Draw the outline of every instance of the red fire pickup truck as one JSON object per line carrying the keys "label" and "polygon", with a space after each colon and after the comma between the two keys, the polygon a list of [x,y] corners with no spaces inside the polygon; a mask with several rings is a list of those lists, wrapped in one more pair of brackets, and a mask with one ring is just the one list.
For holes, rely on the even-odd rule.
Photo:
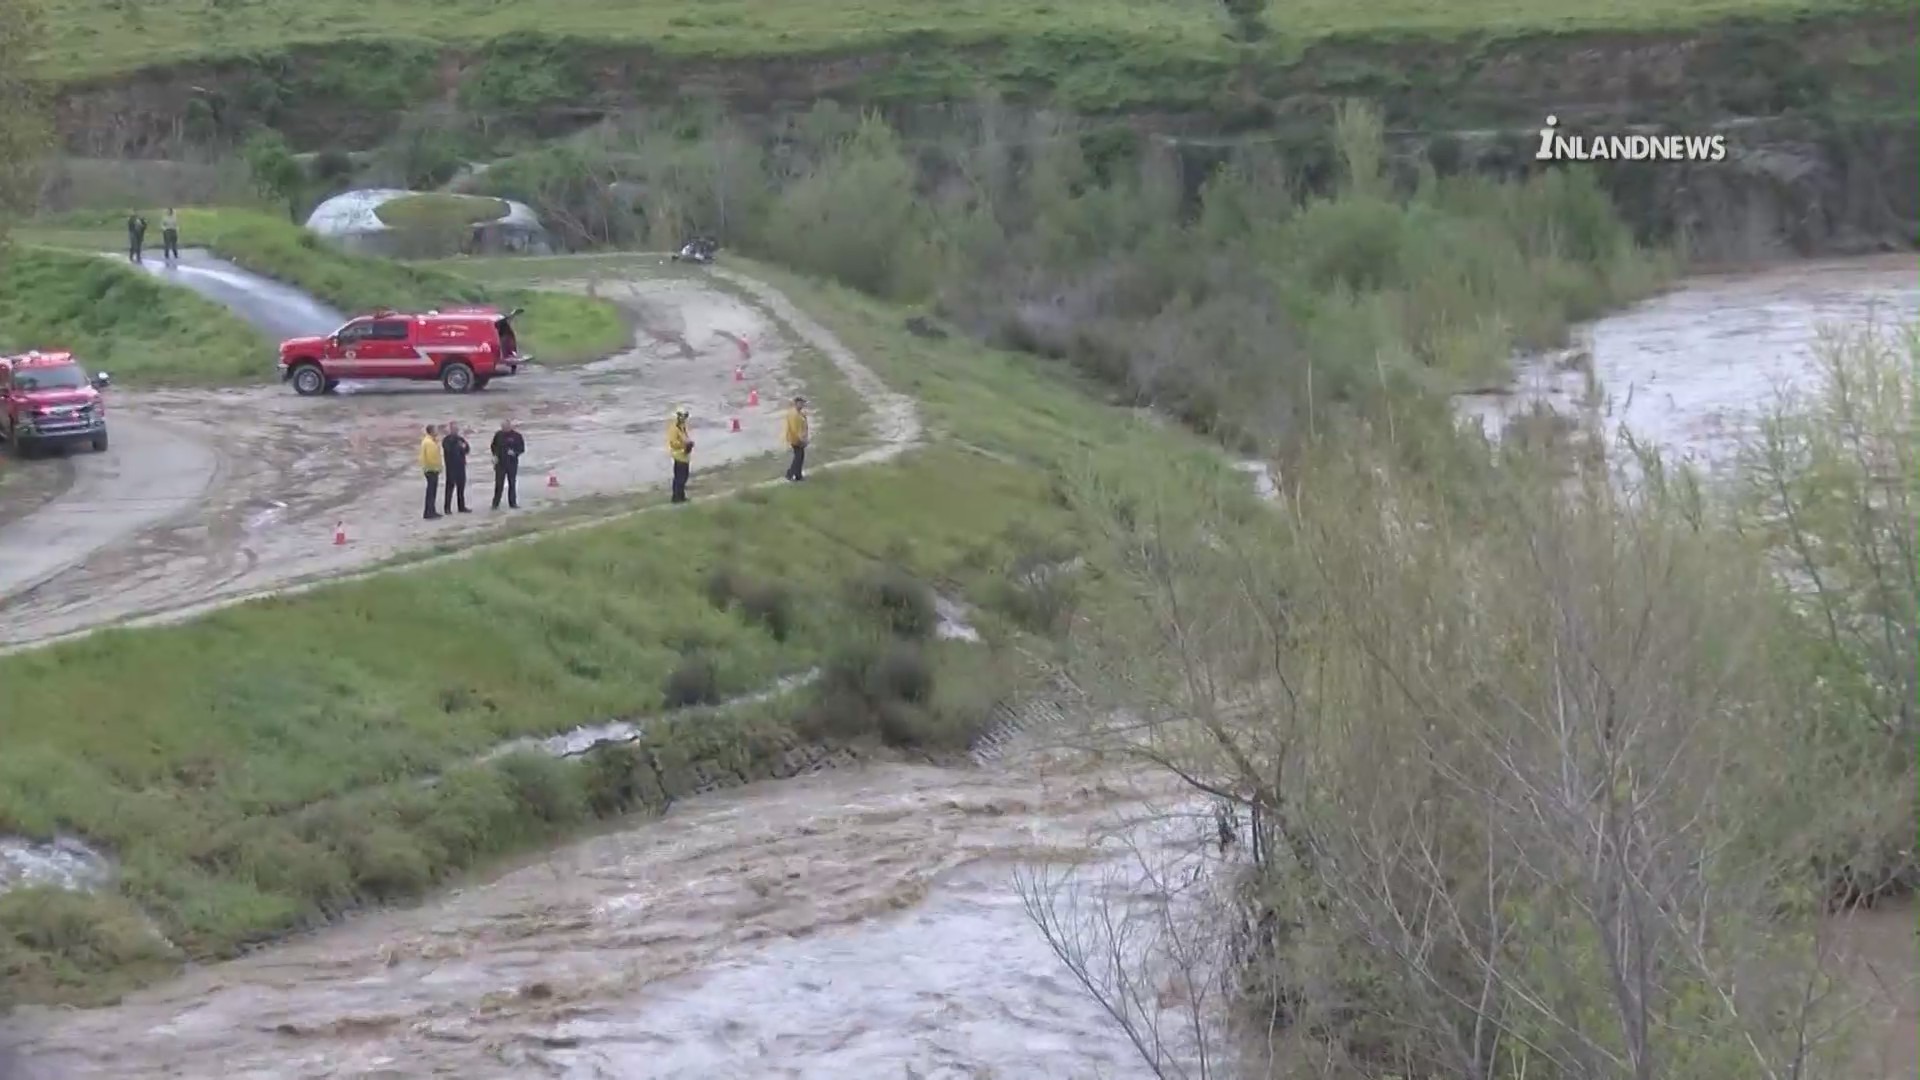
{"label": "red fire pickup truck", "polygon": [[104,391],[111,381],[104,371],[89,378],[70,352],[36,352],[0,357],[0,427],[12,452],[27,458],[40,448],[86,441],[96,451],[105,451],[109,445]]}
{"label": "red fire pickup truck", "polygon": [[280,344],[278,366],[283,381],[290,381],[298,394],[308,396],[330,392],[343,380],[438,380],[448,392],[465,392],[485,388],[493,378],[513,375],[532,358],[520,356],[512,320],[521,309],[504,314],[492,307],[465,307],[410,314],[382,311],[352,319],[330,335],[288,339]]}

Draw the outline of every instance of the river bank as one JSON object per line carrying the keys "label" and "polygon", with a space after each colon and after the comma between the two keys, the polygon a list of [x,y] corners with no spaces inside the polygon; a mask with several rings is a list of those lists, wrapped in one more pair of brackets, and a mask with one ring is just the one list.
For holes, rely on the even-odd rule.
{"label": "river bank", "polygon": [[[238,1077],[403,1076],[443,1069],[465,1076],[848,1076],[903,1070],[919,1076],[1150,1076],[1129,1042],[1061,967],[1030,918],[1016,870],[1036,864],[1080,864],[1095,879],[1113,867],[1106,842],[1158,808],[1168,793],[1090,764],[1027,754],[1004,755],[1009,765],[965,770],[887,764],[707,795],[677,805],[664,820],[633,821],[406,910],[381,911],[85,1012],[24,1010],[4,1030],[24,1050],[23,1077],[217,1075]],[[1589,328],[1593,375],[1627,427],[1655,436],[1667,450],[1710,462],[1776,382],[1796,379],[1821,322],[1884,311],[1886,319],[1920,317],[1911,264],[1874,260],[1699,279]],[[1835,920],[1835,951],[1850,986],[1864,995],[1861,1080],[1902,1080],[1915,1074],[1914,908],[1898,903]],[[1193,867],[1208,867],[1207,828],[1195,826],[1173,849]],[[1156,894],[1108,877],[1107,896],[1152,902]]]}

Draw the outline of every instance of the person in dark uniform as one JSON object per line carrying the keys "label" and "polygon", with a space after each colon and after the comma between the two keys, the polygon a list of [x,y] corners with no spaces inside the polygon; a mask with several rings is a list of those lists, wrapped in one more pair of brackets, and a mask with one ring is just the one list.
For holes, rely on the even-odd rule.
{"label": "person in dark uniform", "polygon": [[146,219],[136,211],[130,213],[127,221],[129,261],[137,263],[142,262],[142,251],[147,224]]}
{"label": "person in dark uniform", "polygon": [[443,514],[455,513],[456,504],[459,513],[470,512],[465,502],[466,474],[466,464],[470,448],[468,442],[460,432],[457,423],[451,422],[446,426],[446,434],[442,440],[444,471]]}
{"label": "person in dark uniform", "polygon": [[509,509],[517,509],[517,492],[516,487],[518,463],[525,450],[525,439],[514,427],[511,419],[503,420],[499,429],[492,438],[490,449],[494,464],[494,482],[492,508],[499,509],[504,491]]}

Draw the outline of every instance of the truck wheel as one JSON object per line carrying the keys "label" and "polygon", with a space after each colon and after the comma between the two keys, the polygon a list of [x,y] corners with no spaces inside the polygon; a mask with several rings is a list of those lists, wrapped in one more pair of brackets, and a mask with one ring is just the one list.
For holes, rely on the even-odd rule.
{"label": "truck wheel", "polygon": [[485,390],[490,383],[492,377],[476,377],[473,385],[475,390]]}
{"label": "truck wheel", "polygon": [[93,437],[91,444],[94,452],[104,452],[108,450],[109,446],[109,436],[105,431]]}
{"label": "truck wheel", "polygon": [[475,376],[472,368],[463,362],[455,362],[444,367],[442,375],[443,386],[448,392],[463,393],[472,390],[475,382]]}
{"label": "truck wheel", "polygon": [[302,396],[313,396],[323,393],[327,387],[327,380],[319,366],[312,364],[303,364],[295,369],[291,380],[297,393]]}

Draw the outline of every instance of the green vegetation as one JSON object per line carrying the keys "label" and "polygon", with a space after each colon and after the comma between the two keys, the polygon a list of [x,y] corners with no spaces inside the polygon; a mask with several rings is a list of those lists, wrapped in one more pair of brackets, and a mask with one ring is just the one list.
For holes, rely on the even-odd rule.
{"label": "green vegetation", "polygon": [[[1018,462],[996,462],[963,445],[936,446],[882,469],[820,474],[809,484],[629,519],[475,558],[227,610],[176,628],[123,631],[0,660],[0,712],[8,716],[8,752],[0,766],[0,832],[75,831],[113,850],[126,867],[118,894],[98,901],[58,895],[0,907],[0,966],[11,992],[35,999],[94,1000],[183,958],[214,956],[359,904],[408,897],[481,858],[548,840],[582,815],[658,806],[714,769],[766,776],[783,748],[808,738],[934,749],[959,746],[1020,679],[1000,648],[1014,624],[988,609],[977,621],[990,645],[925,641],[926,584],[994,604],[1008,567],[1074,544],[1053,476],[1088,447],[1145,437],[1170,460],[1209,461],[1195,441],[1086,400],[1070,376],[949,339],[928,342],[902,330],[898,311],[832,287],[797,295],[881,366],[884,377],[923,393],[943,438],[1004,451]],[[739,694],[818,665],[829,672],[819,687],[752,710],[724,710],[660,728],[643,750],[604,755],[581,767],[535,762],[463,771],[429,789],[410,779],[450,769],[501,740]],[[113,929],[144,910],[183,951],[165,958]]]}
{"label": "green vegetation", "polygon": [[184,210],[181,214],[183,236],[254,272],[292,284],[347,312],[364,312],[381,307],[421,310],[457,303],[489,303],[526,309],[518,321],[523,349],[547,363],[568,364],[596,359],[623,348],[631,339],[624,319],[614,305],[587,297],[539,291],[491,289],[467,279],[437,271],[338,252],[304,229],[265,216],[239,211]]}
{"label": "green vegetation", "polygon": [[273,375],[271,343],[219,306],[109,258],[17,247],[0,253],[0,352],[32,348],[72,350],[90,370],[107,370],[120,385],[206,384],[267,379]]}
{"label": "green vegetation", "polygon": [[13,219],[30,209],[38,192],[40,173],[39,166],[51,134],[45,113],[46,92],[30,59],[43,50],[45,20],[38,0],[0,0],[0,101],[6,104],[0,115],[0,244],[4,244]]}
{"label": "green vegetation", "polygon": [[[1267,1076],[1620,1078],[1637,1061],[1657,1075],[1726,1080],[1762,1075],[1862,1076],[1851,1018],[1885,986],[1849,986],[1831,961],[1832,911],[1913,888],[1917,649],[1913,514],[1920,488],[1912,421],[1920,380],[1920,337],[1830,342],[1827,386],[1784,410],[1751,445],[1741,481],[1729,492],[1654,466],[1625,490],[1598,467],[1569,478],[1530,447],[1512,448],[1444,472],[1398,466],[1391,438],[1327,440],[1294,463],[1283,513],[1249,517],[1226,479],[1166,472],[1130,452],[1093,465],[1068,491],[1089,535],[1088,555],[1116,578],[1075,632],[1073,678],[1101,706],[1127,710],[1125,731],[1087,733],[1096,746],[1231,800],[1257,830],[1239,904],[1221,904],[1214,926],[1178,922],[1185,941],[1225,936],[1246,950],[1233,993],[1276,1063]],[[1118,932],[1139,941],[1142,929],[1099,908],[1054,911],[1048,933],[1069,963],[1096,964],[1095,992],[1142,1043],[1147,1030],[1123,1002],[1147,973],[1107,974]]]}
{"label": "green vegetation", "polygon": [[[363,40],[422,53],[432,45],[486,46],[484,62],[520,76],[491,79],[519,105],[574,92],[584,65],[539,64],[533,35],[546,35],[568,57],[613,46],[647,46],[674,55],[735,58],[858,51],[951,51],[956,44],[1028,41],[1101,59],[1131,50],[1158,64],[1228,55],[1227,33],[1237,22],[1224,6],[1156,0],[1049,5],[990,0],[959,6],[916,0],[869,0],[791,4],[757,0],[719,0],[696,7],[665,5],[636,8],[610,0],[566,0],[532,9],[428,0],[400,0],[375,11],[341,0],[209,6],[192,0],[158,0],[133,6],[111,0],[70,0],[51,30],[50,65],[63,78],[112,74],[145,66]],[[1552,0],[1393,0],[1363,5],[1330,0],[1275,0],[1264,5],[1265,22],[1282,38],[1297,41],[1340,35],[1425,33],[1453,35],[1589,29],[1670,29],[1738,16],[1793,17],[1813,13],[1890,7],[1876,0],[1833,0],[1816,8],[1806,0],[1625,0],[1603,7]],[[352,91],[376,99],[431,66],[424,62],[408,66],[367,64],[374,87]]]}
{"label": "green vegetation", "polygon": [[[492,303],[506,308],[525,307],[518,321],[523,349],[544,362],[559,365],[587,362],[620,350],[632,340],[626,319],[614,304],[584,296],[522,288],[497,288],[445,270],[347,254],[330,247],[302,228],[261,213],[231,209],[181,209],[180,214],[183,246],[203,246],[251,271],[291,284],[346,312],[366,312],[382,307],[422,310],[459,303]],[[80,251],[112,251],[125,244],[117,216],[96,214],[40,219],[19,230],[22,243]]]}
{"label": "green vegetation", "polygon": [[[0,710],[8,717],[8,752],[0,766],[0,831],[42,835],[72,829],[112,849],[126,866],[120,899],[150,913],[189,957],[210,957],[324,917],[349,904],[408,896],[474,860],[552,834],[500,790],[510,780],[489,769],[422,791],[403,781],[451,768],[510,736],[550,734],[577,724],[660,712],[671,700],[705,702],[752,691],[830,659],[862,612],[843,581],[869,579],[876,561],[965,590],[1001,565],[1014,526],[1065,527],[1044,477],[956,450],[932,450],[897,468],[820,477],[803,492],[787,488],[737,504],[702,504],[671,516],[655,514],[460,562],[224,611],[175,629],[108,632],[85,641],[0,660]],[[19,958],[0,930],[0,969],[50,972],[60,964],[31,946],[32,913],[0,906]],[[716,606],[707,585],[717,570],[746,585]],[[791,594],[775,626],[765,596],[772,581]],[[984,716],[987,703],[953,703],[940,716]],[[706,670],[705,683],[689,693],[682,673],[691,659]],[[932,686],[944,664],[930,652],[915,652]],[[13,992],[62,994],[73,987],[57,980]],[[897,744],[931,740],[894,727],[886,735]]]}
{"label": "green vegetation", "polygon": [[[1514,351],[1559,344],[1571,323],[1651,292],[1672,269],[1672,260],[1639,244],[1588,170],[1554,170],[1518,183],[1438,173],[1428,163],[1390,159],[1379,114],[1365,107],[1342,108],[1313,152],[1328,194],[1301,194],[1300,164],[1262,145],[1240,148],[1204,183],[1197,208],[1188,201],[1176,152],[1103,129],[1021,117],[935,145],[910,145],[880,120],[823,105],[797,122],[777,155],[734,125],[715,120],[691,132],[658,125],[509,160],[478,179],[494,193],[527,201],[550,223],[597,222],[578,242],[661,244],[721,224],[730,246],[895,301],[924,305],[983,340],[1065,360],[1141,404],[1155,403],[1196,427],[1243,446],[1270,448],[1305,439],[1315,427],[1359,416],[1383,421],[1388,402],[1440,422],[1445,392],[1501,378]],[[633,181],[650,193],[643,215],[601,195],[610,176]],[[1025,162],[1010,160],[1003,141],[1030,146]]]}
{"label": "green vegetation", "polygon": [[437,193],[422,193],[398,198],[380,205],[375,212],[382,222],[396,228],[440,230],[450,228],[462,228],[477,223],[493,221],[508,215],[509,208],[503,200],[474,196]]}

